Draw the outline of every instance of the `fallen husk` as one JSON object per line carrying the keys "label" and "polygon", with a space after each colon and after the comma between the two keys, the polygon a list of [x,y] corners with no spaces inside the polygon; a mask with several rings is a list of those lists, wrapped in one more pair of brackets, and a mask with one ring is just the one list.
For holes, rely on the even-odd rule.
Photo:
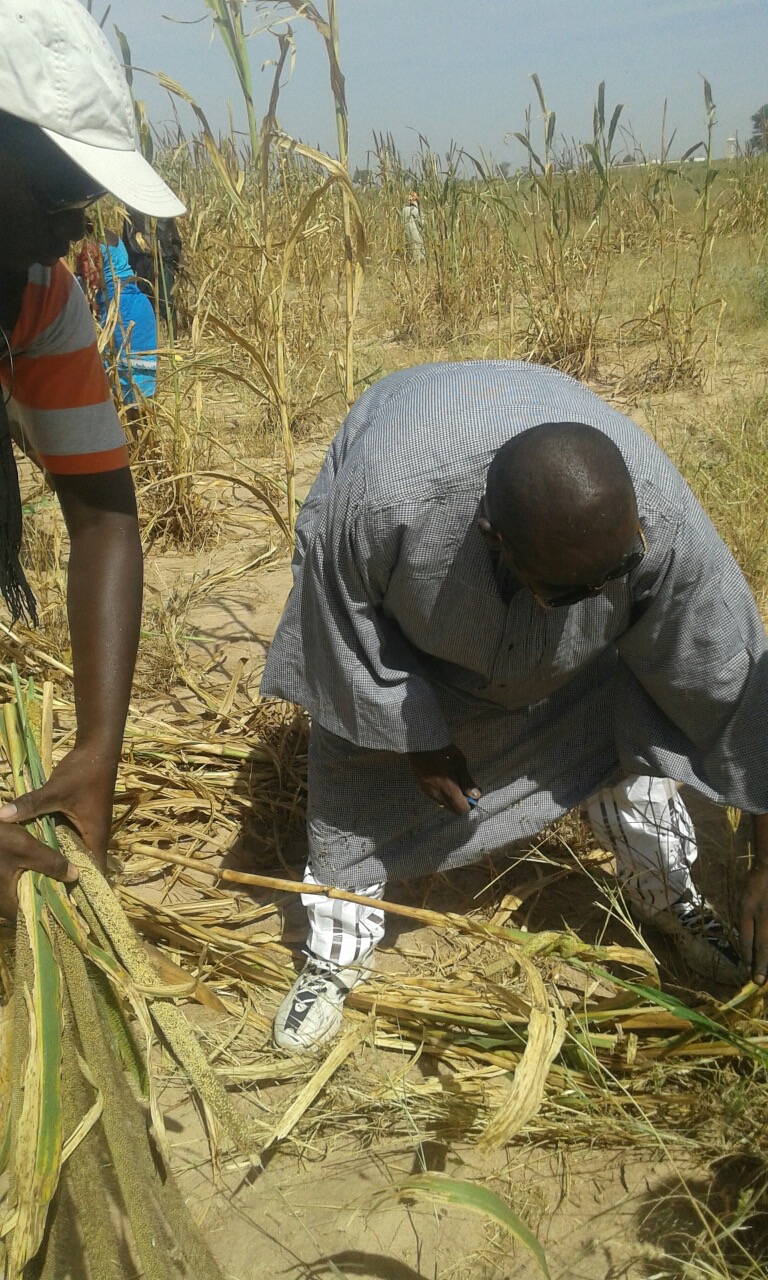
{"label": "fallen husk", "polygon": [[[60,1280],[72,1261],[89,1280],[104,1280],[139,1268],[147,1280],[223,1280],[223,1275],[205,1244],[175,1184],[168,1165],[162,1121],[152,1086],[150,1055],[156,1028],[222,1131],[247,1159],[259,1140],[238,1115],[218,1078],[214,1075],[182,1011],[166,999],[161,982],[111,890],[70,832],[45,818],[36,824],[36,834],[80,868],[80,881],[70,896],[60,884],[31,871],[20,877],[11,1053],[10,1105],[6,1116],[8,1142],[2,1143],[10,1178],[0,1225],[5,1252],[5,1280]],[[28,721],[40,707],[31,680],[23,690],[16,678],[16,707],[4,706],[2,737],[18,794],[43,782],[39,753]],[[151,1138],[142,1084],[148,1085],[154,1142]],[[144,1062],[134,1035],[137,1026],[145,1038]],[[123,1239],[115,1238],[114,1215],[124,1224]]]}
{"label": "fallen husk", "polygon": [[527,978],[532,1001],[529,1016],[525,1048],[515,1071],[508,1097],[502,1107],[486,1127],[479,1141],[481,1148],[490,1150],[503,1145],[524,1128],[540,1109],[550,1068],[562,1046],[566,1031],[565,1015],[561,1009],[552,1007],[540,975],[528,958],[522,952],[518,958],[522,970]]}

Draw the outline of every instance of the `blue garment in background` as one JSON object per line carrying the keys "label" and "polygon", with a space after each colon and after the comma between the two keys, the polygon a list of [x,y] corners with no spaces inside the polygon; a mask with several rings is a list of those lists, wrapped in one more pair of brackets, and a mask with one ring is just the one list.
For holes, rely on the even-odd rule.
{"label": "blue garment in background", "polygon": [[137,285],[123,242],[119,240],[115,246],[99,243],[107,299],[100,290],[97,297],[100,324],[105,325],[109,306],[117,292],[119,316],[114,331],[114,342],[119,380],[123,404],[136,403],[136,390],[143,397],[149,398],[154,395],[156,386],[157,346],[157,329],[155,313],[150,302]]}

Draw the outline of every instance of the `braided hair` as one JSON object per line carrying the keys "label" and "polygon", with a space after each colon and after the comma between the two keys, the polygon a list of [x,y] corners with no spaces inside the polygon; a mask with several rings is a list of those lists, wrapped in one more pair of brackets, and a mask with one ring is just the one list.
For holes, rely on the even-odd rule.
{"label": "braided hair", "polygon": [[[22,537],[22,508],[17,467],[13,449],[6,399],[0,394],[0,592],[9,610],[13,624],[24,619],[37,626],[37,612],[35,599],[19,559]],[[4,330],[0,329],[0,363],[10,362],[10,386],[9,399],[13,389],[13,362],[9,339]]]}

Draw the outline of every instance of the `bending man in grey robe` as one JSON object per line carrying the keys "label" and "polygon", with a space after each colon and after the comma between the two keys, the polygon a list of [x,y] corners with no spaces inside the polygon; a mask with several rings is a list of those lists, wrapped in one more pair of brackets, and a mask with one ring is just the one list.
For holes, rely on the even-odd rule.
{"label": "bending man in grey robe", "polygon": [[[578,383],[556,372],[517,362],[468,362],[421,367],[389,376],[359,398],[333,442],[297,522],[294,585],[269,655],[261,691],[303,705],[312,717],[309,759],[309,879],[381,896],[386,880],[465,865],[525,837],[584,801],[601,843],[612,850],[635,912],[724,962],[735,959],[722,926],[706,909],[690,877],[696,838],[672,778],[714,800],[762,816],[768,809],[768,668],[765,631],[744,578],[677,470],[645,433]],[[277,1015],[276,1039],[297,1048],[329,1038],[340,1024],[341,1005],[383,931],[382,912],[307,897],[311,925],[307,966]],[[742,905],[741,942],[757,981],[768,966],[768,821],[756,819],[756,861]]]}

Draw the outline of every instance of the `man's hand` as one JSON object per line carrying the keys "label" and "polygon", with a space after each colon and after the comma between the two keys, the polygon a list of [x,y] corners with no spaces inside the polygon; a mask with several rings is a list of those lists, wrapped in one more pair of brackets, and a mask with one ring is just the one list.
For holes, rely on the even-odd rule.
{"label": "man's hand", "polygon": [[[116,762],[105,761],[101,755],[85,746],[75,746],[52,771],[44,787],[21,796],[0,808],[0,822],[7,824],[24,823],[46,814],[59,813],[68,819],[79,833],[97,865],[104,870],[111,827],[112,806],[116,774]],[[1,827],[0,838],[4,838]]]}
{"label": "man's hand", "polygon": [[754,841],[753,864],[746,881],[741,900],[739,930],[742,951],[745,963],[750,969],[752,980],[758,985],[764,985],[768,976],[768,815],[753,815]]}
{"label": "man's hand", "polygon": [[437,804],[459,815],[467,814],[471,807],[466,797],[478,800],[481,792],[472,778],[464,755],[455,745],[451,744],[447,747],[436,751],[414,752],[409,754],[410,765],[419,786],[426,795]]}
{"label": "man's hand", "polygon": [[97,865],[104,870],[110,831],[116,768],[84,745],[74,749],[56,766],[45,786],[0,806],[0,914],[12,919],[16,911],[16,887],[19,876],[26,869],[36,870],[67,883],[77,880],[77,872],[63,856],[34,839],[20,824],[46,814],[59,813],[66,816],[79,833]]}
{"label": "man's hand", "polygon": [[20,876],[27,870],[35,870],[65,883],[74,883],[78,877],[77,869],[69,864],[62,854],[37,841],[21,827],[11,825],[0,831],[0,916],[10,919],[15,917],[17,909],[17,886]]}

